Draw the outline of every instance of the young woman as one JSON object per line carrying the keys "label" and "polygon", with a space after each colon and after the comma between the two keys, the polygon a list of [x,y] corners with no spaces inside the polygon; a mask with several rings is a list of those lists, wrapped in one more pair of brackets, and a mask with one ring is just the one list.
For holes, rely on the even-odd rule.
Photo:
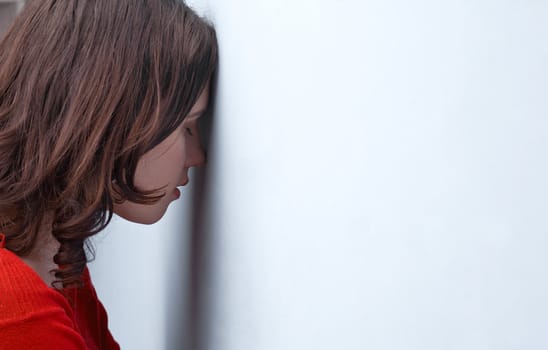
{"label": "young woman", "polygon": [[106,313],[96,296],[86,265],[89,258],[85,245],[87,239],[105,228],[114,213],[134,222],[150,224],[160,219],[171,202],[180,196],[177,186],[184,186],[188,181],[187,169],[204,163],[196,122],[208,107],[209,85],[217,65],[217,43],[214,29],[180,0],[29,0],[0,43],[0,349],[119,349],[108,329]]}

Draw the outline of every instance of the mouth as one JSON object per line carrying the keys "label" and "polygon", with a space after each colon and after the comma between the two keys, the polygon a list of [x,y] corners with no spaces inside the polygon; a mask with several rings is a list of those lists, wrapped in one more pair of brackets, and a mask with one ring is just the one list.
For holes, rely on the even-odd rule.
{"label": "mouth", "polygon": [[180,198],[181,194],[181,190],[177,188],[178,187],[186,186],[189,182],[189,181],[188,177],[185,181],[178,184],[176,188],[175,188],[173,192],[174,198],[176,200]]}
{"label": "mouth", "polygon": [[175,188],[173,192],[174,199],[176,200],[180,198],[181,194],[180,190],[176,188]]}

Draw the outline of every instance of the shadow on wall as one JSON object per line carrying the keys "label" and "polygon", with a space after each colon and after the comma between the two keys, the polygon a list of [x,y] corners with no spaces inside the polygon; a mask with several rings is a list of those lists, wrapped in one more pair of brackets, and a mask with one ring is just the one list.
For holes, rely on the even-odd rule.
{"label": "shadow on wall", "polygon": [[[182,251],[189,255],[182,260],[187,262],[185,266],[188,280],[174,279],[175,283],[179,284],[168,289],[168,302],[179,310],[170,315],[178,315],[182,318],[176,321],[172,318],[167,320],[166,339],[167,349],[207,350],[207,308],[210,304],[207,298],[207,292],[203,286],[209,285],[207,279],[211,276],[208,264],[209,249],[211,236],[207,225],[208,216],[205,210],[208,206],[207,199],[207,194],[210,190],[208,180],[208,166],[193,169],[192,189],[190,194],[191,210],[190,216],[191,222],[187,224],[181,223],[181,227],[188,227],[189,231],[188,244],[188,249]],[[200,120],[199,130],[206,157],[208,151],[211,147],[212,141],[211,135],[214,129],[214,112],[216,108],[217,73],[214,77],[210,87],[210,106],[207,113]],[[170,294],[186,289],[186,300],[181,300],[181,296]]]}

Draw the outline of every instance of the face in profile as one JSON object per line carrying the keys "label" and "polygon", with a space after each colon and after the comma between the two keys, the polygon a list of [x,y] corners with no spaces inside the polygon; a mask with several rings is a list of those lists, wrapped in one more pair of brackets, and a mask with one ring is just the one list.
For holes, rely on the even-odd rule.
{"label": "face in profile", "polygon": [[114,213],[130,221],[145,224],[151,224],[157,222],[165,213],[170,203],[180,197],[180,191],[176,187],[185,185],[189,182],[188,171],[191,167],[201,166],[205,164],[205,156],[200,141],[198,130],[198,120],[204,113],[209,103],[209,86],[207,86],[201,94],[189,113],[179,127],[163,141],[144,155],[139,161],[136,169],[134,182],[137,187],[144,190],[150,190],[162,188],[165,195],[157,202],[153,204],[140,204],[128,201],[114,205]]}

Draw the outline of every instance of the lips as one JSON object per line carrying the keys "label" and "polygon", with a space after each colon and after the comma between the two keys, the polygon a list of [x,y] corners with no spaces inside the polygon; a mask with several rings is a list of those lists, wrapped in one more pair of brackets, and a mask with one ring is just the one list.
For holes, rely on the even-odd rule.
{"label": "lips", "polygon": [[176,199],[180,198],[181,192],[180,193],[179,189],[175,188],[173,192],[175,199]]}

